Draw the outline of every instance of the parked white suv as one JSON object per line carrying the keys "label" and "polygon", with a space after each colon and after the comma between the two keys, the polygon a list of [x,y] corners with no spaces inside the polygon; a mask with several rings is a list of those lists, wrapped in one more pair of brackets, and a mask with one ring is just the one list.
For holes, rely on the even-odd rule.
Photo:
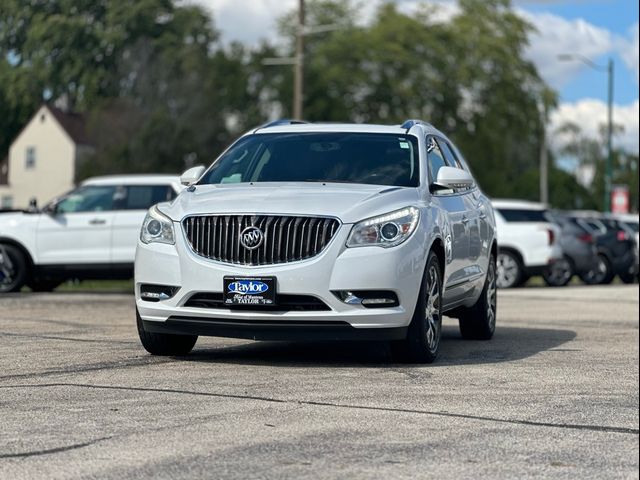
{"label": "parked white suv", "polygon": [[436,358],[444,312],[459,317],[463,337],[489,339],[494,332],[496,308],[495,261],[497,250],[492,206],[475,183],[460,153],[442,133],[422,121],[408,121],[401,126],[321,124],[281,121],[250,131],[234,143],[205,171],[204,166],[185,172],[182,179],[191,185],[172,202],[152,207],[143,225],[134,266],[138,329],[142,345],[152,354],[169,355],[189,353],[200,335],[279,340],[288,339],[388,339],[399,356],[410,361],[431,362]]}
{"label": "parked white suv", "polygon": [[18,291],[26,284],[36,291],[51,290],[68,278],[131,278],[133,274],[133,262],[141,225],[148,209],[156,203],[174,199],[182,188],[178,176],[158,175],[124,175],[95,178],[85,181],[77,188],[47,204],[42,210],[34,209],[24,211],[0,212],[0,293]]}
{"label": "parked white suv", "polygon": [[496,224],[500,241],[500,246],[497,259],[497,283],[499,288],[510,288],[518,286],[525,282],[532,276],[543,275],[544,271],[554,263],[563,259],[562,251],[559,241],[559,228],[548,220],[546,205],[538,203],[518,200],[493,200],[492,204],[495,211]]}

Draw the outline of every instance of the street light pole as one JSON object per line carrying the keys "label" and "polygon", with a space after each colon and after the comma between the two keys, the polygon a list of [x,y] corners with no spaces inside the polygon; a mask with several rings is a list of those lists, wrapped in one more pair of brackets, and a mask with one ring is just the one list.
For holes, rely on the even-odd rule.
{"label": "street light pole", "polygon": [[303,88],[304,78],[304,35],[305,21],[304,0],[299,0],[297,29],[296,36],[296,51],[294,67],[294,81],[293,104],[293,118],[298,119],[302,119],[303,115],[303,97],[304,93]]}
{"label": "street light pole", "polygon": [[605,176],[604,203],[603,203],[605,212],[611,212],[611,196],[612,180],[613,158],[612,140],[613,132],[613,89],[614,63],[612,58],[609,58],[607,67],[608,79],[608,112],[607,135],[607,156]]}
{"label": "street light pole", "polygon": [[576,54],[559,54],[558,59],[562,61],[567,61],[578,60],[595,70],[602,71],[606,71],[608,76],[607,109],[607,157],[605,162],[604,181],[604,189],[603,208],[605,212],[610,212],[611,208],[611,193],[613,162],[613,149],[612,145],[613,129],[613,120],[614,64],[613,58],[610,57],[606,66],[598,65],[588,58],[582,55]]}

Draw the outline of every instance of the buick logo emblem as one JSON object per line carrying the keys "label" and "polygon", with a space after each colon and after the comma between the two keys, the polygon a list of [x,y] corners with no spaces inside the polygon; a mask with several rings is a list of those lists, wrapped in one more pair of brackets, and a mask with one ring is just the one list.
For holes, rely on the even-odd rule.
{"label": "buick logo emblem", "polygon": [[253,250],[261,246],[264,240],[264,234],[259,228],[252,226],[246,228],[241,232],[240,237],[240,244],[244,247],[249,250]]}

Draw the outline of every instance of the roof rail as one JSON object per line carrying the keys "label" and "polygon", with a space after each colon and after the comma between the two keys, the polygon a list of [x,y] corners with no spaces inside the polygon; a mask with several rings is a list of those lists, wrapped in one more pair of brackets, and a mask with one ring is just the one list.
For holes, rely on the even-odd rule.
{"label": "roof rail", "polygon": [[289,119],[281,119],[273,121],[272,121],[265,124],[258,128],[265,128],[284,125],[302,124],[306,124],[310,122],[308,122],[303,120]]}
{"label": "roof rail", "polygon": [[407,133],[414,125],[423,125],[428,127],[432,127],[433,126],[429,123],[419,119],[409,119],[404,122],[401,126],[401,128],[407,129]]}

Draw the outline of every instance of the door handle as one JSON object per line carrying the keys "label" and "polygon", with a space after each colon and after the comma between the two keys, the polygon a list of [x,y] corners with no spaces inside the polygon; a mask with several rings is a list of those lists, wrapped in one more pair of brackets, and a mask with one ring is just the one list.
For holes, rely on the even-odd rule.
{"label": "door handle", "polygon": [[89,221],[90,226],[91,225],[102,225],[106,224],[106,220],[102,219],[93,219]]}

